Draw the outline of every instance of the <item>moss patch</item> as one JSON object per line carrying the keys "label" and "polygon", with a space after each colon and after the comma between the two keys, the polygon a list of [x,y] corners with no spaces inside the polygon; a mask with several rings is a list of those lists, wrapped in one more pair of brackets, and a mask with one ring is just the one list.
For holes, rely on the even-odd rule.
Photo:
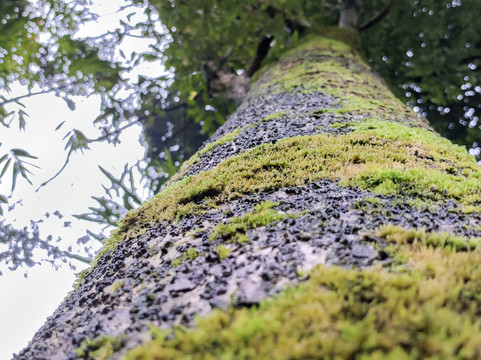
{"label": "moss patch", "polygon": [[281,203],[263,202],[254,207],[254,211],[238,218],[236,217],[231,218],[228,223],[219,223],[214,229],[209,238],[212,241],[217,239],[221,239],[224,241],[234,241],[240,243],[248,242],[247,230],[267,225],[285,218],[294,217],[297,215],[280,213],[272,208],[277,206]]}
{"label": "moss patch", "polygon": [[373,120],[358,124],[358,128],[350,134],[337,136],[318,135],[298,137],[281,140],[274,144],[264,144],[222,162],[217,167],[193,176],[189,176],[169,186],[140,208],[128,213],[110,239],[106,242],[103,252],[110,250],[125,237],[136,237],[153,223],[176,218],[190,212],[198,212],[247,193],[259,192],[289,186],[300,185],[322,178],[341,179],[342,185],[356,185],[376,193],[408,195],[426,201],[454,199],[464,206],[477,209],[481,200],[481,172],[473,157],[432,132],[395,123],[387,123]]}
{"label": "moss patch", "polygon": [[177,267],[183,263],[183,261],[187,259],[194,260],[198,257],[201,256],[205,255],[201,253],[200,253],[194,248],[189,248],[188,250],[183,253],[181,257],[177,258],[172,260],[172,265],[173,267]]}
{"label": "moss patch", "polygon": [[105,288],[104,291],[105,292],[111,294],[118,290],[123,288],[126,285],[126,281],[123,279],[118,279],[113,283]]}
{"label": "moss patch", "polygon": [[399,226],[385,225],[379,230],[377,235],[392,243],[399,245],[411,245],[413,249],[422,248],[438,248],[445,249],[449,251],[462,252],[470,250],[474,250],[477,246],[481,244],[481,239],[477,238],[470,238],[454,235],[447,232],[438,233],[426,232],[425,228],[413,229],[405,229]]}
{"label": "moss patch", "polygon": [[282,117],[283,116],[287,115],[287,113],[286,111],[282,111],[282,112],[272,114],[260,120],[259,123],[264,122],[266,122],[278,119]]}
{"label": "moss patch", "polygon": [[234,131],[223,136],[217,140],[213,142],[208,144],[197,152],[190,158],[183,163],[180,169],[169,181],[170,184],[182,178],[187,172],[190,167],[195,164],[200,160],[200,156],[210,151],[214,148],[225,143],[229,142],[233,140],[240,134],[241,130],[236,128]]}
{"label": "moss patch", "polygon": [[111,359],[115,352],[122,348],[124,344],[125,340],[125,336],[118,337],[108,336],[100,336],[94,339],[87,339],[82,342],[80,347],[74,350],[77,357],[77,359],[94,360],[104,360]]}
{"label": "moss patch", "polygon": [[[117,243],[127,237],[134,238],[142,234],[152,225],[165,220],[171,221],[193,212],[200,212],[243,194],[299,185],[322,178],[339,178],[344,185],[356,185],[377,193],[409,195],[417,199],[433,201],[454,199],[461,203],[465,211],[478,211],[481,200],[481,172],[474,160],[462,150],[428,130],[384,121],[369,120],[355,125],[355,131],[349,134],[336,136],[317,135],[285,139],[273,144],[264,144],[222,162],[217,167],[172,183],[150,201],[140,208],[130,212],[119,223],[119,227],[107,241],[99,256],[113,249]],[[259,80],[253,87],[251,95],[279,91],[315,91],[322,92],[344,99],[343,108],[367,113],[378,119],[408,117],[410,123],[423,123],[393,96],[380,80],[362,61],[359,55],[348,46],[336,40],[315,37],[309,39],[300,47],[287,53],[278,63],[265,69]],[[219,145],[234,139],[241,130],[236,130],[204,148],[193,159]],[[188,166],[188,162],[184,167],[184,174]]]}
{"label": "moss patch", "polygon": [[[128,353],[127,359],[315,359],[475,359],[481,358],[481,325],[478,320],[481,309],[481,253],[478,240],[462,238],[446,234],[428,233],[422,230],[405,230],[391,225],[378,231],[378,235],[393,243],[395,250],[404,255],[406,262],[402,270],[376,268],[362,271],[320,266],[313,270],[308,281],[294,288],[285,290],[282,294],[261,304],[258,308],[219,310],[204,318],[198,320],[196,329],[175,328],[169,332],[156,332],[154,340]],[[475,245],[469,252],[462,244]]]}
{"label": "moss patch", "polygon": [[309,36],[303,44],[286,53],[279,62],[265,69],[251,92],[253,96],[268,92],[272,93],[288,91],[321,92],[342,100],[342,108],[335,110],[339,113],[352,112],[375,114],[400,118],[404,117],[412,119],[416,123],[420,124],[424,121],[415,119],[412,115],[412,110],[398,100],[383,82],[364,62],[360,54],[341,41],[317,36]]}
{"label": "moss patch", "polygon": [[231,251],[231,249],[221,244],[220,244],[216,247],[216,251],[220,259],[222,260],[226,258],[230,255]]}
{"label": "moss patch", "polygon": [[245,126],[241,129],[236,129],[230,133],[227,134],[215,141],[206,145],[196,153],[190,158],[183,163],[178,173],[172,176],[168,183],[171,184],[180,179],[184,176],[193,165],[199,162],[201,156],[206,153],[218,146],[232,141],[243,131],[248,128],[251,128],[263,122],[266,122],[278,119],[287,114],[287,112],[283,111],[281,112],[272,114],[262,119],[256,123]]}

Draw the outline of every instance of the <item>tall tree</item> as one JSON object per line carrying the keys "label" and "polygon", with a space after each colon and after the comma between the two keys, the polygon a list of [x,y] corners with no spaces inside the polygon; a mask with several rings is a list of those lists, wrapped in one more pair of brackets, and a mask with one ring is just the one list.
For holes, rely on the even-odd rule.
{"label": "tall tree", "polygon": [[[90,269],[80,276],[77,286],[16,359],[48,358],[108,359],[125,355],[127,359],[230,358],[452,358],[475,359],[481,357],[479,314],[481,305],[478,294],[481,287],[480,256],[481,169],[466,151],[435,134],[424,120],[400,102],[362,58],[356,29],[357,1],[344,1],[340,17],[345,29],[310,26],[298,44],[258,72],[241,106],[157,196],[125,217]],[[238,100],[245,83],[217,68],[203,88],[214,87]],[[219,18],[228,30],[220,31],[206,21],[205,32],[214,31],[215,45],[225,37],[245,36],[234,31],[243,18]],[[174,30],[184,35],[183,42],[201,43],[201,33],[184,28]],[[227,2],[210,2],[209,14],[214,16]],[[266,2],[246,4],[247,17]],[[263,9],[269,16],[258,21],[279,17],[279,9]],[[171,1],[164,6],[181,7],[185,2]],[[202,10],[189,0],[193,15]],[[262,41],[253,54],[262,57]],[[285,13],[296,12],[285,1]],[[195,61],[202,53],[184,60]],[[223,48],[220,54],[236,51]],[[193,25],[201,18],[191,17]]]}
{"label": "tall tree", "polygon": [[[477,1],[395,0],[304,0],[295,2],[272,0],[231,1],[227,2],[206,0],[182,1],[125,1],[121,9],[127,14],[118,27],[107,33],[87,38],[78,38],[74,31],[91,20],[101,20],[88,10],[89,1],[42,0],[38,1],[6,1],[1,4],[2,13],[0,38],[4,55],[0,60],[0,85],[5,86],[16,80],[28,85],[29,92],[24,96],[34,96],[37,90],[62,96],[73,109],[72,94],[102,94],[102,112],[95,122],[101,130],[98,138],[90,139],[75,128],[66,135],[67,161],[75,151],[87,149],[90,143],[97,141],[117,142],[122,129],[140,123],[144,129],[144,142],[147,146],[146,159],[134,167],[142,173],[144,184],[155,194],[178,168],[224,120],[241,101],[249,81],[263,64],[276,61],[283,52],[320,25],[339,25],[360,31],[363,50],[369,63],[385,78],[393,92],[430,121],[431,125],[443,135],[468,146],[472,154],[479,155],[479,111],[481,104],[479,81],[479,33],[476,26],[481,4]],[[132,182],[132,168],[126,167],[119,178],[103,171],[112,185],[106,188],[106,194],[93,197],[99,203],[90,213],[78,215],[82,219],[113,224],[129,209],[143,202]],[[64,254],[25,230],[19,231],[2,223],[0,229],[6,235],[0,239],[11,247],[2,259],[13,259],[13,267],[23,263],[32,264],[31,248],[46,246],[52,254]],[[0,175],[30,179],[29,172],[35,170],[28,163],[35,162],[34,155],[23,149],[2,150],[0,154]],[[0,99],[0,123],[7,126],[14,118],[23,129],[27,118],[20,99],[7,97]],[[166,69],[162,74],[138,76],[135,83],[128,83],[126,74],[146,62],[150,62]],[[123,41],[133,38],[152,41],[146,52],[124,54]],[[0,194],[0,203],[7,201],[5,194]],[[119,198],[111,194],[120,194],[122,204],[117,204]],[[145,14],[139,21],[138,12]],[[18,104],[14,111],[9,107]]]}

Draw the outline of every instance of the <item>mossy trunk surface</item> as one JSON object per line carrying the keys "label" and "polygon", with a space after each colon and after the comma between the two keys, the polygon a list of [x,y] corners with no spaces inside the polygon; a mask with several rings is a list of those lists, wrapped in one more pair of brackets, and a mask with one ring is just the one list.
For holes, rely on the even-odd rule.
{"label": "mossy trunk surface", "polygon": [[481,195],[481,172],[474,160],[462,149],[435,134],[425,122],[393,96],[381,79],[367,67],[355,49],[340,40],[313,36],[261,71],[243,104],[158,196],[126,216],[91,268],[80,277],[76,287],[16,359],[224,359],[418,359],[481,359],[481,265]]}

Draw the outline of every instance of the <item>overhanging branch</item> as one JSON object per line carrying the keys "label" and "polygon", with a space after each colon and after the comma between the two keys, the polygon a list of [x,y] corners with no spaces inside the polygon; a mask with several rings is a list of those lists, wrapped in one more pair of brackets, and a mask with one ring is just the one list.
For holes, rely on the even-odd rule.
{"label": "overhanging branch", "polygon": [[264,36],[258,46],[254,58],[248,68],[246,72],[246,74],[249,78],[253,76],[255,72],[259,69],[262,62],[267,55],[270,48],[271,41],[275,38],[272,36]]}
{"label": "overhanging branch", "polygon": [[389,4],[384,8],[384,10],[379,13],[372,18],[360,27],[359,30],[361,32],[366,30],[377,24],[379,22],[385,17],[387,16],[387,15],[390,11],[391,10],[395,0],[390,0]]}

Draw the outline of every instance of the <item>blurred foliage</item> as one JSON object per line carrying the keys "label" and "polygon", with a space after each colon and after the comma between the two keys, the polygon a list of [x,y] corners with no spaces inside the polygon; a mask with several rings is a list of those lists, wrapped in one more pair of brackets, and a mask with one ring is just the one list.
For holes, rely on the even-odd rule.
{"label": "blurred foliage", "polygon": [[387,17],[374,27],[362,33],[363,47],[373,68],[383,76],[397,95],[422,115],[427,117],[433,127],[444,136],[471,149],[471,153],[480,159],[481,132],[479,119],[481,106],[481,34],[477,26],[481,12],[481,2],[474,0],[458,0],[454,1],[442,0],[397,0]]}
{"label": "blurred foliage", "polygon": [[[15,126],[28,132],[28,110],[21,101],[36,94],[51,93],[64,99],[71,110],[76,108],[73,96],[98,94],[101,98],[101,111],[95,123],[101,134],[96,138],[88,138],[79,129],[69,129],[65,137],[66,161],[54,178],[68,165],[71,154],[89,149],[90,143],[104,141],[117,144],[122,131],[136,124],[142,125],[145,158],[132,166],[126,165],[121,175],[116,176],[101,168],[108,182],[104,187],[105,194],[93,197],[97,204],[89,213],[77,215],[79,219],[114,225],[125,213],[159,190],[184,161],[191,156],[235,108],[239,98],[233,95],[238,80],[252,76],[261,65],[276,61],[281,54],[314,28],[337,25],[341,9],[348,0],[230,0],[119,0],[118,15],[121,19],[118,26],[104,33],[86,37],[77,36],[77,31],[102,18],[92,10],[91,0],[2,0],[0,6],[0,126]],[[363,49],[369,62],[386,80],[396,94],[429,120],[441,134],[467,146],[475,156],[481,151],[479,116],[481,104],[479,68],[481,60],[481,37],[477,25],[481,4],[476,0],[358,0],[363,6],[358,18]],[[18,175],[30,182],[36,157],[23,149],[4,149],[0,144],[0,179],[10,176],[13,192]],[[150,41],[145,50],[127,49],[125,45],[128,39]],[[10,86],[19,82],[28,90],[23,96],[11,97]],[[147,74],[138,69],[149,63],[159,72]],[[8,206],[8,194],[0,194],[0,205]],[[102,240],[101,236],[90,234],[91,238]],[[61,122],[56,130],[63,131]]]}
{"label": "blurred foliage", "polygon": [[[73,253],[70,245],[66,250],[58,246],[61,241],[60,238],[54,240],[51,235],[44,238],[40,235],[39,225],[51,216],[61,220],[63,216],[60,212],[56,211],[52,214],[46,213],[42,219],[34,220],[30,220],[30,225],[19,229],[1,219],[0,220],[0,244],[2,247],[0,254],[0,263],[6,264],[9,270],[15,270],[22,265],[31,267],[41,262],[35,259],[34,253],[42,252],[42,261],[50,263],[56,267],[59,261],[65,263],[69,263],[73,270],[76,267],[69,260],[73,260],[89,264],[93,257],[90,243],[90,239],[94,234],[90,233],[82,238],[78,239],[78,243],[85,246],[84,256]],[[8,211],[20,204],[16,203],[9,206]],[[64,222],[63,227],[70,227],[70,222]],[[3,271],[0,271],[1,276]]]}

